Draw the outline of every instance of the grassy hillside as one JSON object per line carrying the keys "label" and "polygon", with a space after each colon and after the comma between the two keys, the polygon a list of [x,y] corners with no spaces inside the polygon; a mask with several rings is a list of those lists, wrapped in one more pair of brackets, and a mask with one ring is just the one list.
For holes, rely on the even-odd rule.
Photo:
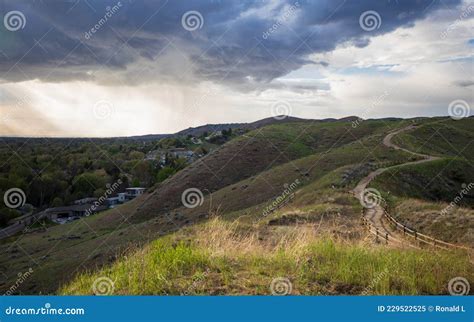
{"label": "grassy hillside", "polygon": [[[35,274],[22,285],[20,292],[54,292],[57,286],[68,281],[78,272],[109,264],[130,247],[138,247],[163,235],[168,234],[205,219],[211,207],[210,191],[215,190],[212,194],[212,208],[221,208],[224,217],[234,212],[243,212],[257,208],[260,215],[267,203],[282,193],[285,184],[290,184],[299,177],[302,187],[327,174],[327,172],[355,162],[365,164],[382,160],[386,162],[404,162],[405,153],[386,150],[379,144],[384,133],[401,122],[387,122],[367,121],[353,132],[350,122],[318,123],[305,123],[300,133],[303,138],[313,136],[319,139],[302,141],[306,148],[321,152],[298,159],[284,163],[270,162],[269,154],[283,156],[273,146],[280,146],[281,152],[294,141],[298,142],[299,138],[293,124],[287,126],[288,133],[284,136],[283,125],[271,126],[234,140],[223,146],[216,156],[212,154],[176,174],[156,187],[155,191],[121,206],[67,225],[48,228],[48,231],[22,235],[18,240],[2,241],[1,251],[7,255],[0,258],[0,270],[11,272],[0,288],[6,288],[16,279],[16,272],[27,270],[31,266],[35,266]],[[181,192],[192,186],[199,188],[207,195],[202,206],[192,209],[181,207]],[[316,203],[318,199],[310,190],[306,204]],[[208,171],[210,167],[217,169],[223,168],[218,178]],[[364,141],[356,142],[357,137],[365,137]],[[303,152],[298,156],[304,156],[308,152]],[[262,168],[267,171],[258,172]]]}
{"label": "grassy hillside", "polygon": [[[295,281],[295,291],[302,293],[355,293],[363,291],[370,279],[401,261],[400,282],[392,274],[371,291],[378,294],[445,293],[445,279],[453,272],[466,276],[472,276],[464,257],[440,252],[437,263],[429,251],[381,250],[367,246],[372,244],[360,223],[361,206],[349,192],[359,180],[375,169],[418,159],[405,152],[389,149],[382,144],[383,137],[392,130],[406,126],[410,121],[392,119],[363,121],[355,129],[349,121],[323,122],[301,122],[271,125],[248,133],[227,143],[220,148],[159,184],[147,194],[117,208],[65,225],[23,235],[17,239],[0,241],[0,250],[5,255],[0,260],[0,270],[8,272],[9,278],[0,284],[0,290],[7,289],[17,278],[16,274],[33,266],[35,273],[20,286],[19,293],[55,292],[61,284],[66,293],[86,293],[90,291],[89,281],[97,276],[94,272],[103,269],[117,280],[117,292],[148,293],[179,293],[202,274],[203,267],[210,263],[218,282],[201,291],[213,293],[249,293],[254,284],[257,294],[268,292],[267,282],[279,272]],[[190,187],[201,189],[205,197],[202,205],[191,210],[181,204],[181,192]],[[164,281],[142,282],[132,289],[138,262],[143,272],[163,271]],[[270,213],[266,211],[291,186],[295,197],[283,207]],[[415,266],[426,262],[426,270],[436,264],[437,269],[418,284]],[[322,262],[327,273],[316,279],[309,277]],[[233,252],[226,246],[227,241],[239,249],[248,245],[250,253]],[[389,181],[381,190],[398,189],[399,181]],[[306,259],[319,263],[313,268],[302,265]],[[218,236],[230,231],[232,236],[220,241]],[[209,214],[218,213],[220,219],[208,221]],[[412,197],[429,198],[423,194],[415,195],[418,189],[414,189]],[[449,172],[442,172],[442,181],[450,177]],[[446,264],[453,261],[454,271]],[[232,277],[242,283],[235,286]],[[188,260],[184,271],[180,265]],[[262,273],[267,265],[270,273]],[[130,284],[125,282],[126,276],[130,276]],[[213,242],[223,247],[211,247]],[[212,254],[211,248],[221,255]],[[416,258],[424,258],[419,264]],[[150,267],[144,264],[154,261]],[[310,235],[300,236],[303,231]],[[69,284],[76,275],[75,283]]]}
{"label": "grassy hillside", "polygon": [[[327,153],[333,153],[339,148],[361,139],[368,138],[373,135],[380,135],[401,121],[395,121],[391,122],[367,121],[355,129],[351,127],[351,123],[346,121],[324,123],[312,121],[313,122],[303,122],[271,125],[248,133],[229,142],[219,149],[211,153],[157,186],[133,215],[132,222],[138,222],[154,217],[160,213],[168,212],[181,206],[181,192],[191,187],[200,189],[206,195],[228,186],[252,177],[265,171],[282,164],[287,164],[287,174],[280,171],[284,177],[291,177],[296,170],[307,171],[313,171],[313,167],[320,166],[320,159],[327,163],[332,162],[331,158],[321,158]],[[371,158],[371,151],[379,142],[372,141],[362,147],[360,141],[333,158],[341,165],[358,162]],[[314,157],[303,165],[293,161],[310,155]],[[349,153],[354,149],[358,151],[366,150],[353,158]],[[390,157],[390,151],[383,151],[384,157]],[[271,190],[276,185],[269,184]],[[372,158],[377,158],[374,151]]]}
{"label": "grassy hillside", "polygon": [[60,289],[60,294],[92,294],[92,286],[97,279],[107,277],[113,282],[113,294],[171,294],[271,294],[271,282],[278,277],[288,279],[291,284],[292,294],[446,294],[448,281],[454,276],[466,276],[474,280],[474,269],[466,257],[453,253],[434,253],[422,251],[368,247],[362,243],[350,244],[344,241],[317,237],[314,227],[299,227],[273,231],[269,234],[217,219],[213,219],[208,223],[169,237],[159,239],[143,249],[109,267],[94,273],[81,275],[74,282]]}
{"label": "grassy hillside", "polygon": [[[456,159],[446,158],[423,164],[405,166],[389,170],[377,177],[373,185],[376,188],[403,198],[414,198],[435,201],[440,201],[451,202],[460,192],[464,186],[474,181],[474,166],[472,166],[470,161],[466,161],[462,159]],[[459,202],[459,206],[467,206],[474,207],[474,189],[471,189]]]}
{"label": "grassy hillside", "polygon": [[397,199],[390,211],[392,215],[405,224],[424,233],[445,241],[470,247],[474,247],[474,209],[456,206],[451,208],[448,203],[440,202],[433,203],[418,199],[404,199]]}
{"label": "grassy hillside", "polygon": [[420,121],[421,125],[413,131],[403,133],[395,137],[393,142],[412,151],[438,156],[448,156],[462,158],[470,162],[472,167],[472,160],[474,160],[474,133],[473,131],[474,117],[457,120],[453,120],[449,118],[442,118],[434,122],[428,119]]}
{"label": "grassy hillside", "polygon": [[417,230],[446,241],[474,246],[474,188],[474,168],[468,160],[447,158],[430,162],[425,164],[406,166],[392,169],[377,177],[372,186],[384,193],[391,205],[390,210],[391,214],[401,222]]}

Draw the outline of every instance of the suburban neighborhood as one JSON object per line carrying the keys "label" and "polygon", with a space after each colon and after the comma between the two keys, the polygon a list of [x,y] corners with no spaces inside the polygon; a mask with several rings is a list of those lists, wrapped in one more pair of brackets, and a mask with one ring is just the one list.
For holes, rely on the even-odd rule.
{"label": "suburban neighborhood", "polygon": [[65,224],[72,221],[80,219],[81,217],[88,216],[110,209],[127,202],[141,195],[145,192],[146,188],[140,187],[133,187],[131,188],[126,188],[124,192],[119,192],[112,196],[105,198],[99,198],[89,197],[76,200],[73,205],[48,208],[40,212],[30,212],[10,220],[9,225],[0,231],[0,239],[6,238],[24,230],[28,226],[45,219],[57,224]]}

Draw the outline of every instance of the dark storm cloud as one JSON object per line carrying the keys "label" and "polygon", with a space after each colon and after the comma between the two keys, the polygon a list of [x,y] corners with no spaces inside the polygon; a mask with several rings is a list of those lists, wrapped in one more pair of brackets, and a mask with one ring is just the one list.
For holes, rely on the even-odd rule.
{"label": "dark storm cloud", "polygon": [[[368,46],[371,37],[410,25],[439,8],[447,8],[459,5],[460,0],[445,0],[441,3],[429,0],[384,1],[380,0],[360,1],[329,0],[325,1],[283,0],[279,2],[255,1],[144,1],[122,0],[119,6],[117,1],[46,1],[0,0],[0,13],[2,18],[8,12],[14,10],[22,11],[26,19],[26,27],[17,31],[8,31],[2,23],[0,27],[0,79],[7,81],[18,81],[30,79],[40,79],[44,81],[61,81],[77,79],[103,81],[99,75],[101,71],[106,71],[105,75],[126,75],[132,78],[146,69],[153,72],[140,80],[176,78],[182,80],[188,76],[202,80],[221,81],[232,86],[244,86],[250,84],[265,84],[306,64],[313,63],[307,56],[314,53],[331,51],[339,44],[347,42],[359,47]],[[191,10],[198,11],[204,19],[202,28],[190,32],[182,27],[181,20],[183,14]],[[367,10],[375,10],[381,19],[380,27],[372,31],[364,31],[359,24],[359,16]],[[109,9],[118,7],[104,25],[96,27]]]}
{"label": "dark storm cloud", "polygon": [[461,81],[456,81],[455,84],[456,85],[460,87],[467,87],[474,86],[474,81],[472,80],[459,80]]}

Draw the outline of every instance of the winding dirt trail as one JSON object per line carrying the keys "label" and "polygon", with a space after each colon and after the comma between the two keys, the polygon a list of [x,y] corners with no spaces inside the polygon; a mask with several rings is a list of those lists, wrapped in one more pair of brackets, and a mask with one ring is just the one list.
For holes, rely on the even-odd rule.
{"label": "winding dirt trail", "polygon": [[[370,190],[366,190],[369,183],[380,174],[392,168],[428,162],[439,159],[441,158],[437,157],[413,152],[403,148],[395,144],[391,141],[394,136],[402,132],[413,130],[417,126],[411,125],[401,129],[391,132],[384,137],[383,144],[389,148],[403,151],[415,156],[424,158],[420,160],[408,162],[393,166],[375,170],[362,179],[353,190],[355,197],[360,201],[363,206],[367,204],[367,198],[371,197],[366,194],[370,194]],[[373,234],[375,229],[381,237],[386,239],[389,242],[394,242],[398,244],[406,244],[406,240],[402,239],[400,235],[387,228],[383,221],[384,213],[384,208],[377,202],[375,202],[368,207],[364,207],[364,217],[371,227],[371,231]]]}

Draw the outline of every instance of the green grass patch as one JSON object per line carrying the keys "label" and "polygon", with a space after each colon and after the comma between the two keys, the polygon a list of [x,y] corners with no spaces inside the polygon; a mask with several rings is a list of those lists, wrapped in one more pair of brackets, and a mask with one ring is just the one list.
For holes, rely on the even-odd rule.
{"label": "green grass patch", "polygon": [[233,252],[227,254],[213,255],[207,250],[191,243],[176,242],[171,238],[163,238],[154,242],[147,248],[117,262],[113,265],[94,274],[83,274],[60,290],[60,294],[91,294],[94,281],[100,277],[109,277],[114,283],[114,294],[270,294],[270,285],[273,279],[279,277],[289,278],[293,286],[293,294],[401,294],[405,295],[424,294],[447,294],[447,282],[453,277],[462,276],[473,282],[474,270],[465,255],[455,253],[391,249],[358,245],[351,245],[327,239],[315,240],[308,243],[300,253],[292,249],[277,249],[266,254],[256,251],[250,254],[240,255]]}

